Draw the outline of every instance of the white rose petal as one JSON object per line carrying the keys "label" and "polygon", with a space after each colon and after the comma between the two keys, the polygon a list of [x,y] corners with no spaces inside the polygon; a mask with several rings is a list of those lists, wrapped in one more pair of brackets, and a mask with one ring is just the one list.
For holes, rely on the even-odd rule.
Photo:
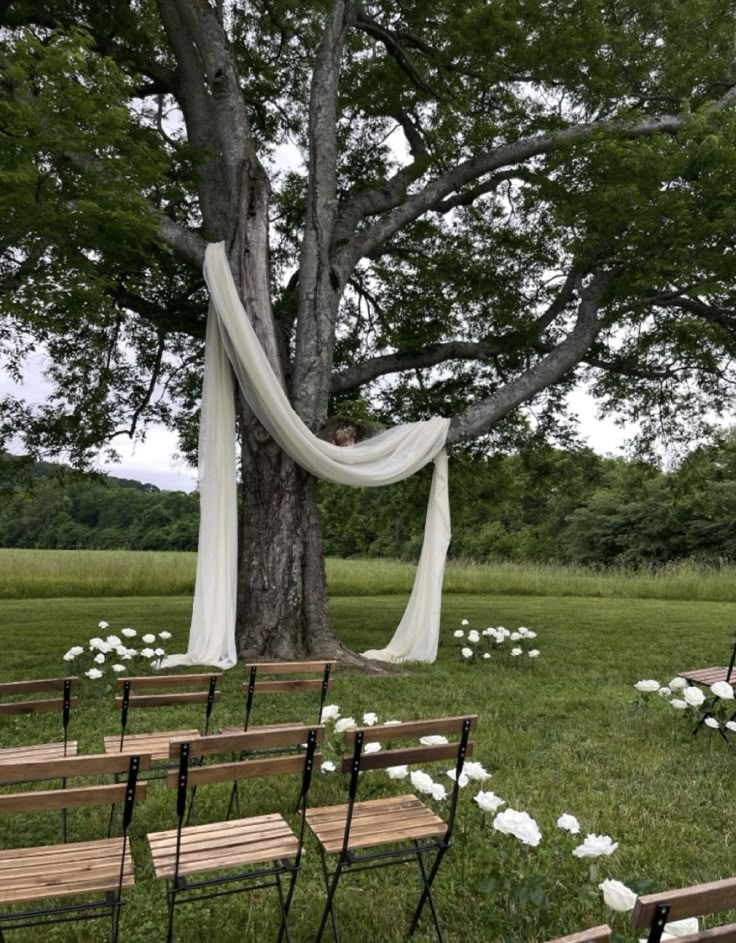
{"label": "white rose petal", "polygon": [[699,707],[704,703],[705,699],[704,693],[700,688],[693,686],[688,686],[683,691],[683,697],[689,706],[694,707]]}
{"label": "white rose petal", "polygon": [[587,857],[591,857],[595,858],[603,856],[608,856],[614,853],[618,847],[618,843],[615,843],[610,836],[604,835],[588,834],[583,843],[576,847],[573,851],[573,855],[580,858]]}
{"label": "white rose petal", "polygon": [[387,767],[386,771],[391,779],[397,780],[406,778],[408,774],[408,766],[406,765]]}
{"label": "white rose petal", "polygon": [[483,811],[490,812],[495,812],[502,806],[506,804],[505,800],[501,799],[492,792],[479,791],[474,798],[474,800]]}
{"label": "white rose petal", "polygon": [[524,844],[536,847],[540,843],[542,835],[536,822],[526,813],[509,808],[497,814],[493,822],[493,828],[503,834],[512,835]]}
{"label": "white rose petal", "polygon": [[69,661],[73,660],[84,653],[84,648],[81,646],[74,646],[68,650],[63,657],[64,660]]}
{"label": "white rose petal", "polygon": [[734,721],[727,721],[724,726],[729,730],[732,732],[736,732],[736,722]]}
{"label": "white rose petal", "polygon": [[620,913],[626,913],[632,910],[637,900],[637,895],[621,882],[613,879],[605,879],[599,886],[602,892],[604,901],[609,908]]}
{"label": "white rose petal", "polygon": [[713,684],[710,689],[715,696],[723,700],[734,700],[734,690],[731,684],[725,681],[720,681]]}
{"label": "white rose petal", "polygon": [[634,686],[640,693],[652,693],[658,691],[660,687],[660,683],[652,679],[647,680],[642,680],[636,683]]}
{"label": "white rose petal", "polygon": [[580,831],[580,824],[576,817],[570,814],[564,813],[558,819],[556,823],[559,828],[569,832],[572,834],[578,834]]}

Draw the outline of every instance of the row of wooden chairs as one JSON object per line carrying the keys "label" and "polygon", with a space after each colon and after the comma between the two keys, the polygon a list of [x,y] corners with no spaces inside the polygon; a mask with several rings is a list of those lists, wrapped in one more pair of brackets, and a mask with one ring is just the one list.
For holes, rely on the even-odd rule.
{"label": "row of wooden chairs", "polygon": [[[409,932],[413,932],[427,906],[440,942],[443,938],[431,889],[441,862],[451,845],[461,770],[473,747],[469,734],[478,719],[473,715],[358,728],[348,734],[350,750],[342,759],[342,771],[349,774],[348,803],[309,809],[308,798],[313,771],[322,759],[318,749],[325,727],[277,727],[174,741],[169,746],[169,757],[178,765],[167,774],[167,785],[176,791],[177,828],[147,835],[156,877],[166,882],[168,910],[167,941],[173,941],[176,906],[250,889],[273,887],[277,890],[281,915],[277,940],[289,939],[288,919],[307,829],[313,834],[320,852],[326,896],[316,940],[321,941],[329,924],[338,940],[335,899],[341,875],[391,864],[416,862],[421,889]],[[117,754],[65,757],[8,764],[2,773],[6,783],[54,779],[65,781],[76,776],[127,773],[126,783],[0,794],[0,813],[41,811],[107,803],[123,803],[122,838],[0,851],[0,905],[33,905],[25,910],[0,913],[0,931],[33,925],[109,916],[112,920],[112,941],[118,940],[122,891],[135,882],[128,835],[135,800],[145,797],[146,784],[138,781],[138,773],[151,767],[151,754]],[[301,772],[297,827],[294,831],[280,812],[197,825],[186,825],[188,797],[194,787]],[[425,763],[454,760],[455,782],[446,822],[413,794],[358,801],[359,773],[411,763]],[[395,744],[439,734],[457,737],[456,742],[399,746]],[[306,749],[299,753],[260,756],[263,751],[289,750],[306,741]],[[84,895],[83,902],[37,905],[40,900],[74,898]],[[389,748],[366,754],[365,745],[382,740]],[[206,758],[240,753],[240,759],[205,763]]]}
{"label": "row of wooden chairs", "polygon": [[[104,748],[106,753],[135,752],[150,754],[156,762],[168,759],[170,742],[175,739],[192,738],[208,734],[214,704],[220,700],[221,692],[217,689],[222,673],[203,674],[166,674],[141,677],[117,678],[115,704],[120,711],[121,724],[119,733],[104,737]],[[0,683],[0,717],[56,711],[61,711],[63,738],[60,742],[27,745],[0,749],[0,781],[3,766],[20,758],[41,760],[72,755],[78,753],[78,742],[67,738],[71,709],[79,702],[73,691],[78,681],[75,677],[49,679]],[[306,723],[320,723],[334,665],[332,661],[308,661],[292,663],[260,663],[246,666],[248,680],[241,686],[245,696],[245,715],[243,727],[225,727],[225,732],[247,731],[252,724],[255,695],[319,691],[318,705],[311,719],[297,722],[303,727]],[[175,706],[204,703],[205,713],[202,730],[191,728],[138,734],[128,732],[128,721],[132,708]],[[299,678],[274,678],[270,675],[298,674]],[[38,697],[49,693],[51,697]]]}
{"label": "row of wooden chairs", "polygon": [[[646,943],[659,943],[667,931],[667,923],[689,918],[706,916],[736,909],[736,877],[723,880],[641,896],[637,899],[631,915],[631,925],[634,930],[647,931]],[[678,936],[678,943],[736,943],[736,923],[729,923],[707,929],[701,929],[692,934]],[[603,925],[554,940],[549,943],[611,943],[611,929]]]}

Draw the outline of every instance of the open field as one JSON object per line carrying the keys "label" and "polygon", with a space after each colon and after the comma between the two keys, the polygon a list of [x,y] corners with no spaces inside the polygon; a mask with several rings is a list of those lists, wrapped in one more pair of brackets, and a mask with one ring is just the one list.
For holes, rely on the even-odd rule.
{"label": "open field", "polygon": [[[438,663],[380,678],[338,671],[330,699],[347,715],[375,709],[382,719],[476,712],[480,715],[475,755],[494,775],[484,786],[536,819],[544,836],[538,849],[522,848],[511,838],[494,835],[472,801],[474,783],[461,796],[458,840],[439,874],[436,894],[448,941],[467,943],[531,943],[613,918],[598,900],[582,900],[577,891],[589,877],[589,862],[570,855],[578,839],[557,830],[554,823],[563,811],[577,815],[584,831],[611,835],[620,845],[614,856],[600,859],[596,880],[647,878],[659,889],[736,874],[733,851],[733,754],[709,730],[693,739],[687,721],[654,695],[648,714],[636,712],[635,680],[652,677],[666,682],[677,669],[724,661],[736,618],[736,606],[731,603],[537,596],[499,596],[452,594],[445,599],[443,636]],[[171,630],[170,652],[184,648],[191,600],[185,597],[16,600],[0,602],[0,638],[3,679],[61,674],[61,653],[98,632],[97,621],[107,619],[113,632],[128,624],[141,631]],[[344,943],[399,943],[418,887],[414,869],[404,868],[346,877],[337,898]],[[123,913],[122,940],[161,940],[165,913],[164,888],[154,880],[143,832],[175,825],[173,795],[159,782],[135,813],[133,849],[139,880]],[[217,935],[218,943],[275,939],[275,901],[263,891],[181,909],[178,940],[189,943]],[[461,665],[452,631],[463,617],[476,627],[526,625],[538,631],[539,660],[519,663],[502,655],[474,666]],[[332,610],[339,636],[356,649],[385,644],[406,601],[398,596],[374,596],[369,604],[351,597],[333,597]],[[525,911],[478,889],[506,850],[513,849],[505,869],[546,876],[544,904]],[[314,937],[323,898],[316,849],[309,844],[293,907],[293,939],[305,943]],[[82,751],[97,751],[118,723],[109,690],[86,697],[71,724]],[[292,808],[298,783],[286,777],[246,788],[248,814]],[[0,844],[56,841],[58,819],[0,820]],[[0,722],[2,746],[57,736],[57,718],[46,715]],[[199,723],[199,710],[160,711],[131,715],[132,731]],[[240,669],[226,672],[223,701],[215,708],[217,724],[241,718]],[[44,930],[44,942],[104,940],[106,924]],[[329,804],[343,799],[344,782],[335,774],[317,778],[311,803]],[[73,837],[95,837],[104,829],[105,811],[71,814]],[[220,786],[200,790],[200,822],[221,817],[227,800]],[[408,792],[406,783],[392,783],[380,772],[365,774],[363,798],[385,788]],[[290,708],[272,701],[258,706],[260,722],[285,718]],[[37,943],[38,934],[20,930],[11,941]],[[434,939],[426,925],[416,939],[424,943]],[[612,923],[622,933],[625,923],[619,915]],[[440,780],[445,766],[429,771]]]}
{"label": "open field", "polygon": [[[710,567],[687,562],[654,569],[629,570],[622,568],[599,570],[578,566],[504,563],[486,564],[448,563],[444,586],[445,593],[535,596],[570,596],[736,602],[736,566]],[[193,593],[197,554],[177,552],[0,549],[0,599],[119,596],[179,596]],[[391,560],[328,559],[327,576],[331,597],[409,593],[416,569],[413,565]]]}

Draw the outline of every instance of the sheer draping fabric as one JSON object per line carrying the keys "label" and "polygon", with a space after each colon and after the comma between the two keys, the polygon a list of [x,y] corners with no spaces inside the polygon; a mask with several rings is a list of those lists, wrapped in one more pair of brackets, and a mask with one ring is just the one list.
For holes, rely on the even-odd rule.
{"label": "sheer draping fabric", "polygon": [[211,300],[207,332],[199,450],[200,499],[201,517],[195,594],[188,653],[168,658],[166,664],[211,664],[229,668],[236,661],[235,628],[237,535],[234,396],[230,365],[254,414],[280,447],[302,467],[321,479],[352,486],[383,486],[403,480],[434,459],[435,464],[421,556],[408,606],[392,639],[384,649],[365,652],[366,657],[395,662],[408,660],[435,661],[439,637],[442,581],[450,532],[447,457],[444,447],[450,420],[439,418],[398,426],[351,446],[341,447],[315,437],[293,410],[242,305],[232,277],[223,242],[207,246],[204,273]]}

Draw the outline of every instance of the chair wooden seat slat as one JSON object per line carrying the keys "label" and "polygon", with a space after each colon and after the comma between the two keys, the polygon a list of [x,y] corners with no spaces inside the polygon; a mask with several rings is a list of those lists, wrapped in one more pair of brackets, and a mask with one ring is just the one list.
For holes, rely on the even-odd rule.
{"label": "chair wooden seat slat", "polygon": [[[184,875],[197,874],[228,867],[269,862],[284,858],[294,858],[298,850],[298,839],[281,815],[277,814],[229,821],[225,825],[218,823],[187,828],[182,834],[178,874]],[[171,878],[175,875],[177,829],[148,835],[156,876],[160,878]]]}
{"label": "chair wooden seat slat", "polygon": [[601,925],[584,931],[580,931],[548,942],[550,943],[610,943],[611,935],[611,929],[606,925]]}
{"label": "chair wooden seat slat", "polygon": [[26,760],[31,761],[50,760],[70,756],[75,756],[78,752],[78,741],[74,740],[66,743],[60,742],[46,744],[28,745],[16,747],[9,747],[0,749],[0,779],[2,779],[2,765],[13,764]]}
{"label": "chair wooden seat slat", "polygon": [[121,746],[120,735],[104,736],[104,748],[106,753],[124,753],[128,754],[144,752],[151,755],[154,760],[168,760],[170,755],[170,748],[172,741],[183,740],[194,740],[201,736],[197,729],[162,731],[153,733],[127,734]]}
{"label": "chair wooden seat slat", "polygon": [[[123,837],[48,847],[40,855],[37,848],[22,848],[0,854],[0,903],[37,900],[72,895],[92,891],[104,893],[118,889],[123,853]],[[123,871],[123,887],[133,886],[133,865],[130,849],[126,847]]]}
{"label": "chair wooden seat slat", "polygon": [[684,678],[690,682],[708,686],[721,681],[727,681],[731,678],[730,670],[728,666],[702,668],[679,672],[678,676]]}

